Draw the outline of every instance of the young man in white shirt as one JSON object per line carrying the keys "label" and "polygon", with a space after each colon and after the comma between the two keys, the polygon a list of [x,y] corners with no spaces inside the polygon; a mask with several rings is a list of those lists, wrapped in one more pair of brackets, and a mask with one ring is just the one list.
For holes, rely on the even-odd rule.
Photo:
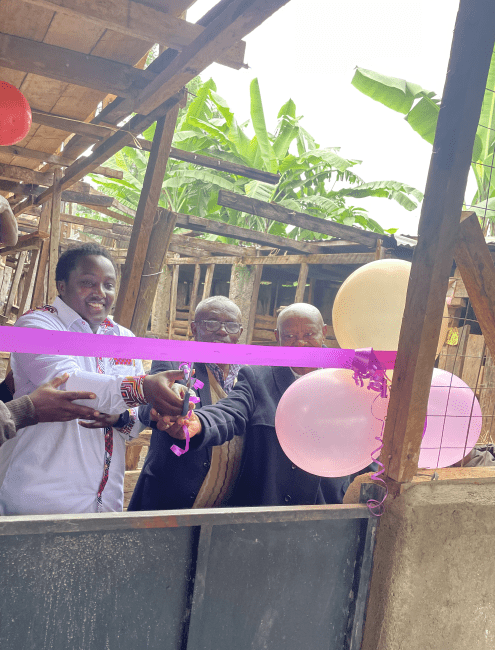
{"label": "young man in white shirt", "polygon": [[[18,429],[41,422],[65,421],[83,417],[92,418],[95,414],[94,409],[74,404],[74,400],[93,399],[92,393],[86,391],[78,392],[69,392],[57,390],[68,378],[68,374],[63,377],[58,377],[38,388],[30,394],[14,400],[11,399],[11,390],[6,380],[0,384],[2,390],[0,400],[0,446],[7,440],[14,437]],[[0,195],[0,242],[4,245],[14,246],[18,239],[18,233],[17,222],[8,202],[4,197]],[[3,394],[8,395],[8,404],[3,403]]]}
{"label": "young man in white shirt", "polygon": [[[135,407],[149,402],[159,411],[172,409],[178,416],[182,411],[182,401],[170,390],[169,385],[184,376],[182,371],[172,371],[152,376],[144,375],[142,361],[131,359],[115,359],[78,356],[76,350],[73,356],[13,353],[11,359],[16,389],[15,397],[32,393],[33,389],[64,373],[71,375],[65,386],[68,391],[89,390],[97,396],[89,405],[101,413],[93,422],[42,423],[24,428],[0,448],[0,514],[8,515],[84,513],[89,512],[121,511],[123,503],[123,483],[125,467],[125,441],[137,436],[142,428]],[[66,251],[60,258],[55,272],[59,295],[52,304],[30,312],[18,319],[15,326],[116,336],[134,336],[131,332],[108,318],[115,296],[116,280],[115,267],[106,249],[95,244],[86,244]]]}

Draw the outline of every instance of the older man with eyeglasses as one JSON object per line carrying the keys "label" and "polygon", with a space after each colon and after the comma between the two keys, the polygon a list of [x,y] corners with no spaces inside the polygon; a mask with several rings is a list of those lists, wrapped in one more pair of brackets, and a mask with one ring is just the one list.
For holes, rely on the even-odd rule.
{"label": "older man with eyeglasses", "polygon": [[[153,428],[149,451],[128,508],[133,511],[209,507],[221,506],[229,497],[240,467],[243,439],[236,437],[220,446],[207,448],[197,453],[187,453],[179,457],[172,452],[170,438],[155,426],[160,415],[150,406],[140,408],[139,417],[142,423]],[[223,296],[216,296],[201,301],[197,306],[191,327],[195,340],[201,342],[236,344],[243,330],[241,323],[241,311],[234,302]],[[197,391],[200,402],[197,407],[214,404],[228,394],[236,383],[240,366],[232,364],[195,363],[195,377],[205,385]],[[151,374],[179,368],[179,362],[153,361]]]}
{"label": "older man with eyeglasses", "polygon": [[[183,421],[187,423],[191,439],[188,455],[203,454],[205,449],[222,446],[227,442],[240,438],[244,440],[242,463],[238,478],[228,502],[228,506],[239,507],[333,504],[341,503],[350,480],[348,476],[337,478],[321,478],[296,467],[284,453],[275,433],[275,414],[280,399],[289,386],[300,377],[314,371],[312,367],[291,367],[245,366],[240,370],[238,381],[228,397],[213,405],[194,410],[189,418],[177,417],[163,409],[156,426],[171,440],[183,440],[185,436],[182,426]],[[318,309],[310,304],[297,303],[284,308],[278,317],[275,335],[279,344],[288,347],[323,347],[327,328]]]}

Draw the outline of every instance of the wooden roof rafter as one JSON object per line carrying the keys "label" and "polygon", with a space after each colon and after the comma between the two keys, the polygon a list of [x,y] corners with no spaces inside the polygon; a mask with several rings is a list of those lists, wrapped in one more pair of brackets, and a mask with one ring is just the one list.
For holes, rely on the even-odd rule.
{"label": "wooden roof rafter", "polygon": [[[119,33],[125,36],[141,39],[147,43],[157,43],[168,48],[180,51],[186,48],[206,30],[202,25],[190,23],[167,12],[159,10],[139,1],[131,0],[120,0],[118,4],[101,2],[101,0],[86,0],[82,2],[78,0],[24,0],[30,3],[58,13],[78,18],[83,18],[99,26]],[[236,69],[246,67],[244,61],[245,43],[236,41],[233,45],[220,53],[217,62]]]}

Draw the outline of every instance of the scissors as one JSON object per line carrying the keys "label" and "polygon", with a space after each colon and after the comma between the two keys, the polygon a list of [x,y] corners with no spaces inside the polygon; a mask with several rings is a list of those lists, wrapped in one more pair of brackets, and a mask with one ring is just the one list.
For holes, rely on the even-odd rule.
{"label": "scissors", "polygon": [[183,417],[186,416],[189,410],[189,399],[191,394],[191,390],[194,383],[194,378],[193,373],[194,361],[190,367],[189,375],[186,384],[186,392],[184,398],[182,414]]}

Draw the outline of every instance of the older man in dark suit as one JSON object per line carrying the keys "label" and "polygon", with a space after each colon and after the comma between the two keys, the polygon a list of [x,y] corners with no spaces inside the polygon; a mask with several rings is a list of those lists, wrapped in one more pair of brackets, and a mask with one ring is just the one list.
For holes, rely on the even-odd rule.
{"label": "older man in dark suit", "polygon": [[[139,416],[142,423],[153,428],[149,451],[129,505],[128,510],[149,510],[220,506],[229,496],[240,466],[243,439],[235,438],[218,447],[205,447],[201,450],[178,457],[170,449],[174,441],[167,435],[154,426],[159,416],[150,406],[140,407]],[[242,332],[241,313],[236,304],[224,296],[215,296],[202,301],[197,306],[191,328],[196,341],[233,344],[237,343]],[[211,364],[195,363],[195,377],[205,385],[197,391],[201,407],[211,405],[226,396],[233,389],[240,366],[232,364]],[[153,361],[151,374],[178,368],[180,363],[165,361]]]}
{"label": "older man in dark suit", "polygon": [[[239,373],[238,382],[228,396],[215,405],[203,407],[195,411],[187,422],[191,437],[190,455],[201,454],[206,450],[241,436],[245,440],[240,472],[228,504],[232,506],[259,506],[332,504],[341,503],[349,482],[349,477],[335,478],[321,478],[306,472],[294,465],[284,453],[277,439],[274,422],[276,410],[281,396],[298,377],[311,372],[315,368],[259,367],[242,367]],[[286,308],[280,313],[277,324],[276,337],[279,344],[286,346],[322,347],[325,339],[326,329],[321,314],[313,305],[298,303]],[[157,426],[169,434],[170,439],[184,440],[184,434],[180,426],[181,420],[174,423],[162,413]]]}

